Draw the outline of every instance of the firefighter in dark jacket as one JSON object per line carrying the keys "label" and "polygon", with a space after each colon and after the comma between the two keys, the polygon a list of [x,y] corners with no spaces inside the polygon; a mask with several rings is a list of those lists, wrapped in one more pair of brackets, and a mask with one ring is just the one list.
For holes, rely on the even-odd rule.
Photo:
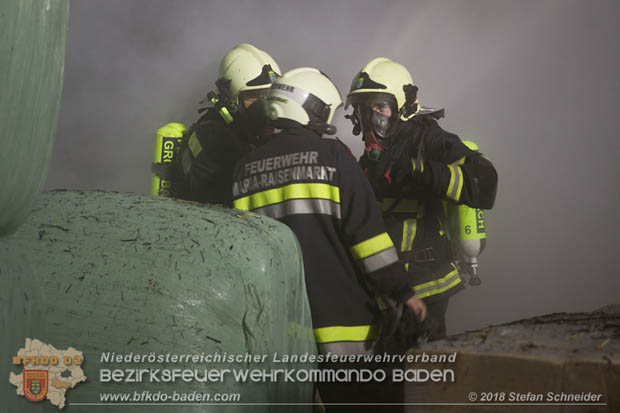
{"label": "firefighter in dark jacket", "polygon": [[271,132],[265,114],[265,98],[270,85],[281,74],[277,64],[269,54],[249,44],[241,44],[234,47],[222,60],[219,70],[219,78],[216,83],[218,94],[211,92],[205,101],[214,104],[206,112],[186,133],[187,139],[181,158],[182,173],[176,197],[206,203],[216,203],[232,206],[230,191],[232,183],[232,175],[235,163],[259,143],[262,136]]}
{"label": "firefighter in dark jacket", "polygon": [[336,110],[342,103],[339,93],[327,76],[313,68],[298,68],[287,73],[272,84],[267,99],[267,114],[281,132],[272,136],[266,144],[251,152],[238,162],[234,174],[233,191],[234,207],[262,214],[279,220],[289,226],[297,236],[303,253],[306,282],[316,341],[322,353],[345,354],[370,354],[379,332],[377,307],[367,289],[367,284],[380,293],[391,295],[396,301],[405,303],[424,318],[425,308],[421,300],[414,296],[411,281],[398,263],[398,255],[385,227],[369,184],[348,148],[337,139],[323,138],[323,134],[335,134],[335,127],[330,124]]}
{"label": "firefighter in dark jacket", "polygon": [[[342,100],[334,84],[321,72],[313,68],[298,68],[287,73],[273,83],[267,97],[268,115],[281,132],[272,136],[266,144],[251,152],[238,162],[234,172],[233,195],[235,208],[256,212],[279,220],[289,226],[297,236],[303,255],[306,285],[311,311],[314,333],[321,354],[371,356],[380,333],[380,313],[370,290],[387,295],[423,320],[426,316],[425,304],[414,295],[411,280],[399,264],[397,252],[386,230],[369,183],[346,146],[336,139],[322,138],[323,134],[332,135],[336,129],[330,123],[337,108],[341,106]],[[322,400],[329,404],[326,411],[377,411],[373,405],[349,407],[340,403],[385,403],[402,402],[402,383],[391,383],[389,379],[379,383],[354,382],[340,383],[319,382],[318,387]],[[327,370],[345,370],[377,367],[356,363],[335,365],[321,362],[318,367]]]}
{"label": "firefighter in dark jacket", "polygon": [[445,337],[445,316],[449,298],[464,287],[453,258],[446,234],[446,202],[461,204],[488,210],[493,207],[497,185],[497,173],[492,163],[479,153],[471,150],[461,142],[458,136],[441,129],[436,120],[443,116],[443,110],[421,109],[411,75],[405,67],[387,58],[377,58],[370,61],[354,78],[345,104],[353,106],[353,113],[350,117],[354,125],[353,134],[362,134],[366,149],[360,160],[360,165],[367,175],[382,209],[388,231],[398,249],[401,262],[413,278],[416,295],[424,300],[428,309],[429,340]]}

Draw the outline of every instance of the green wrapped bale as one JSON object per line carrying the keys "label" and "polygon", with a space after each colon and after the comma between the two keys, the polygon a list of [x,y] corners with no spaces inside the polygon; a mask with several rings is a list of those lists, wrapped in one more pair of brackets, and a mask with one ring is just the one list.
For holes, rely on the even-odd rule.
{"label": "green wrapped bale", "polygon": [[0,361],[0,383],[0,413],[8,413],[26,411],[35,412],[41,410],[39,406],[34,405],[22,397],[18,399],[15,395],[15,388],[7,382],[12,361],[11,356],[15,355],[17,349],[23,345],[24,337],[40,336],[45,334],[45,318],[44,303],[41,286],[37,282],[27,258],[20,250],[11,245],[5,240],[0,239]]}
{"label": "green wrapped bale", "polygon": [[[240,393],[240,400],[229,400],[226,411],[248,411],[241,403],[262,404],[252,407],[252,411],[274,411],[273,403],[309,403],[312,399],[312,381],[299,382],[238,380],[230,373],[223,380],[162,383],[150,382],[148,377],[138,383],[114,383],[101,381],[102,370],[147,369],[236,370],[307,369],[316,367],[310,363],[285,363],[277,361],[281,356],[316,354],[304,282],[301,254],[295,235],[284,224],[255,214],[168,199],[116,193],[56,191],[43,194],[25,223],[8,241],[26,252],[46,299],[47,333],[34,337],[59,349],[71,347],[83,352],[86,381],[67,391],[66,412],[108,412],[109,406],[87,406],[82,403],[100,403],[100,393],[120,392],[211,393]],[[151,355],[197,355],[200,361],[115,362],[113,357]],[[222,411],[222,403],[181,406],[178,411],[189,412]],[[281,406],[282,411],[307,411],[309,406]],[[123,412],[144,411],[144,406],[122,406]],[[236,359],[216,360],[215,355]],[[8,403],[16,403],[18,398],[13,396]]]}
{"label": "green wrapped bale", "polygon": [[45,181],[50,156],[58,118],[63,80],[63,71],[68,20],[68,0],[10,0],[0,2],[0,142],[2,146],[0,153],[0,229],[0,236],[12,233],[27,216]]}

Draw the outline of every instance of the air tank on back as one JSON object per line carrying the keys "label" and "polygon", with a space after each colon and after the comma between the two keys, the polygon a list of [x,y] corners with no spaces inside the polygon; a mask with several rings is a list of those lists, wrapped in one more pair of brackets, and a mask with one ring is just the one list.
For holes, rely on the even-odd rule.
{"label": "air tank on back", "polygon": [[[482,252],[486,245],[486,229],[484,213],[483,209],[473,208],[463,204],[449,204],[447,207],[447,213],[449,218],[450,232],[456,253],[459,258],[459,266],[470,275],[469,284],[474,286],[482,284],[478,274],[478,257]],[[478,151],[478,146],[472,141],[462,141],[470,150]]]}
{"label": "air tank on back", "polygon": [[185,142],[185,134],[187,131],[187,127],[180,123],[172,122],[156,130],[151,182],[151,194],[156,196],[167,197],[172,197],[176,190],[175,185],[178,185],[175,179],[175,174],[180,173],[180,162],[181,150]]}

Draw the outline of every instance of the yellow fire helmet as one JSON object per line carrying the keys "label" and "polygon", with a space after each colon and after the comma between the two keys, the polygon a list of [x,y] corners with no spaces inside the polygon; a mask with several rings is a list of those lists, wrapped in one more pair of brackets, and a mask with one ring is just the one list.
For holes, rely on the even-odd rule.
{"label": "yellow fire helmet", "polygon": [[342,104],[342,98],[333,82],[322,72],[315,68],[307,67],[301,67],[288,72],[273,82],[267,96],[267,114],[272,120],[283,119],[292,120],[308,127],[322,134],[336,134],[336,127],[330,124],[336,111]]}
{"label": "yellow fire helmet", "polygon": [[225,55],[220,64],[219,71],[219,78],[216,83],[220,93],[228,98],[235,110],[239,107],[239,96],[242,92],[263,90],[267,91],[271,83],[280,76],[280,68],[273,58],[267,53],[257,48],[252,45],[243,43],[236,46]]}
{"label": "yellow fire helmet", "polygon": [[345,108],[351,105],[355,105],[359,103],[368,103],[368,99],[379,100],[385,100],[392,101],[395,106],[395,110],[401,120],[405,121],[413,117],[420,110],[420,106],[417,96],[417,88],[414,84],[411,74],[404,66],[385,57],[379,57],[372,60],[361,69],[355,76],[352,82],[349,94],[347,96]]}

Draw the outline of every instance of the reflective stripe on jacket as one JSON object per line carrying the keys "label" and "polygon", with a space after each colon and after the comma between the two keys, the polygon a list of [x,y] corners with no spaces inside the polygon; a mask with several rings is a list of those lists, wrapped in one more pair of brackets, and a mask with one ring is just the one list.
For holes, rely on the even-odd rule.
{"label": "reflective stripe on jacket", "polygon": [[371,187],[357,163],[344,145],[337,140],[320,137],[308,129],[296,128],[282,131],[237,163],[233,181],[234,208],[260,213],[279,220],[289,226],[297,235],[303,254],[306,283],[316,339],[321,351],[353,353],[364,352],[377,335],[378,310],[375,301],[368,291],[367,284],[380,291],[404,298],[413,295],[411,281],[398,264],[398,254],[391,239],[387,233]]}

